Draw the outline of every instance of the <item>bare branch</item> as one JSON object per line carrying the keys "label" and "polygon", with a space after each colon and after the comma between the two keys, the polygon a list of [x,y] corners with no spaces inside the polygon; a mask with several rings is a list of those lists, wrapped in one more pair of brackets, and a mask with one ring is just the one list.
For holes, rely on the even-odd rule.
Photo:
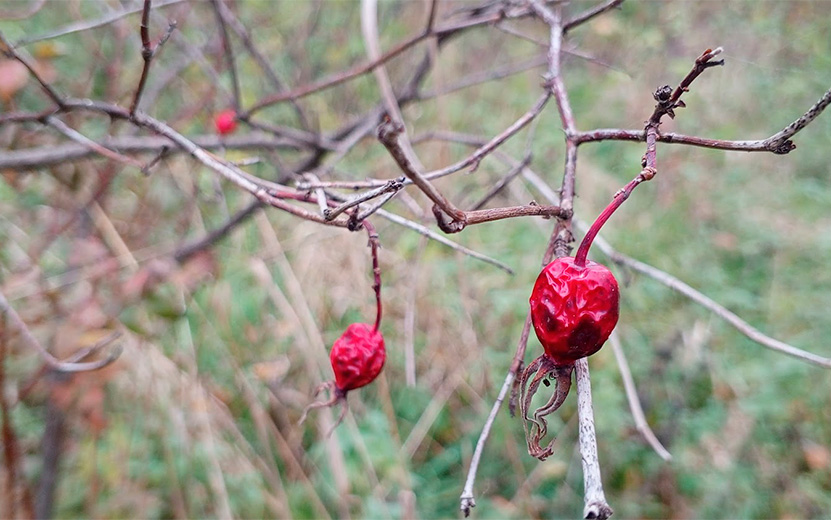
{"label": "bare branch", "polygon": [[135,114],[148,77],[150,65],[155,54],[168,39],[176,27],[176,21],[170,21],[168,27],[166,34],[151,48],[151,44],[149,36],[149,15],[151,7],[151,0],[144,0],[144,4],[140,27],[140,36],[142,44],[142,49],[141,53],[144,63],[138,86],[129,110],[131,115]]}
{"label": "bare branch", "polygon": [[[143,11],[143,6],[106,14],[99,19],[93,20],[84,20],[68,24],[48,33],[21,39],[15,43],[15,47],[22,47],[33,43],[61,37],[67,35],[88,30],[107,25],[130,15],[138,13]],[[156,5],[157,9],[163,7],[184,2],[186,0],[159,0]]]}
{"label": "bare branch", "polygon": [[[385,185],[368,191],[360,195],[350,198],[345,202],[332,209],[328,209],[324,212],[324,216],[327,220],[331,220],[347,210],[362,203],[373,199],[388,193],[394,193],[403,188],[404,177],[399,179],[388,181]],[[321,190],[324,188],[316,188]]]}
{"label": "bare branch", "polygon": [[614,331],[609,338],[618,366],[631,412],[637,429],[652,448],[664,461],[670,461],[672,456],[658,439],[650,427],[647,421],[639,399],[633,378],[617,331]]}
{"label": "bare branch", "polygon": [[388,220],[408,228],[418,233],[443,244],[466,255],[495,266],[510,274],[514,274],[514,271],[507,265],[497,260],[472,250],[454,242],[439,234],[432,231],[428,228],[405,218],[382,209],[379,209],[376,214]]}
{"label": "bare branch", "polygon": [[143,170],[144,166],[141,162],[109,149],[69,127],[59,119],[53,116],[48,116],[45,120],[48,125],[56,129],[70,139],[84,146],[93,152],[109,159],[138,168],[139,170]]}
{"label": "bare branch", "polygon": [[530,110],[529,110],[502,132],[483,145],[466,158],[448,167],[433,171],[424,174],[424,178],[430,180],[446,176],[461,170],[470,166],[476,166],[482,159],[523,128],[532,121],[535,117],[541,113],[551,96],[550,92],[545,92],[540,97]]}
{"label": "bare branch", "polygon": [[[100,153],[89,146],[79,142],[79,144],[67,143],[15,150],[6,150],[0,156],[0,169],[12,169],[19,173],[26,171],[84,159]],[[221,149],[238,150],[299,149],[303,146],[293,139],[273,137],[258,132],[244,135],[219,136],[211,135],[200,135],[189,138],[195,145],[206,150],[216,150]],[[96,144],[120,154],[144,153],[158,155],[162,153],[176,154],[184,152],[165,137],[151,136],[118,136],[107,138]]]}
{"label": "bare branch", "polygon": [[400,137],[404,132],[403,125],[386,116],[377,129],[377,136],[393,157],[406,176],[443,211],[449,215],[452,219],[464,225],[465,219],[465,213],[456,207],[418,171],[414,161],[406,149],[400,143]]}
{"label": "bare branch", "polygon": [[281,92],[267,97],[239,116],[244,119],[267,106],[290,100],[294,100],[337,85],[367,73],[380,66],[428,38],[433,36],[444,37],[474,27],[493,23],[507,17],[520,17],[529,15],[529,10],[523,7],[519,7],[508,12],[504,10],[487,13],[480,16],[475,16],[459,22],[445,26],[434,26],[432,31],[423,32],[400,43],[377,59],[369,62],[357,65],[345,71],[338,72],[314,82],[303,85],[288,92]]}
{"label": "bare branch", "polygon": [[30,74],[34,77],[41,87],[58,108],[64,108],[64,102],[62,96],[47,82],[43,78],[35,69],[29,56],[23,52],[15,48],[5,37],[0,31],[0,52],[9,58],[17,60],[26,67]]}
{"label": "bare branch", "polygon": [[831,87],[824,94],[805,114],[776,134],[764,140],[765,147],[769,150],[777,154],[784,154],[797,147],[790,140],[790,138],[808,125],[831,104]]}
{"label": "bare branch", "polygon": [[[49,368],[59,372],[73,373],[93,371],[106,367],[118,359],[122,349],[118,344],[107,357],[94,362],[63,361],[53,356],[34,336],[0,290],[0,313],[6,314],[15,328],[19,331],[24,342],[27,346],[37,352]],[[106,340],[108,344],[119,336],[112,336]]]}
{"label": "bare branch", "polygon": [[584,496],[585,505],[584,510],[584,519],[592,519],[605,520],[613,514],[613,510],[606,501],[603,489],[597,450],[596,434],[594,424],[591,390],[591,384],[587,358],[581,358],[575,362],[575,372],[578,396],[579,445],[582,458],[585,491]]}
{"label": "bare branch", "polygon": [[622,4],[624,0],[607,0],[606,2],[595,7],[587,10],[571,19],[567,21],[563,24],[563,33],[565,33],[577,26],[581,25],[602,14]]}
{"label": "bare branch", "polygon": [[222,37],[222,42],[224,50],[223,55],[226,61],[229,72],[231,76],[233,97],[232,104],[235,112],[239,113],[241,109],[241,100],[239,80],[237,73],[235,61],[235,57],[229,37],[224,14],[227,9],[223,10],[220,6],[225,7],[223,0],[211,0],[211,1]]}
{"label": "bare branch", "polygon": [[658,281],[664,285],[686,296],[695,302],[709,310],[727,322],[748,338],[764,347],[824,368],[831,368],[831,358],[824,357],[798,348],[764,334],[749,324],[734,313],[677,278],[654,267],[617,252],[602,240],[596,240],[595,244],[614,262],[642,273]]}

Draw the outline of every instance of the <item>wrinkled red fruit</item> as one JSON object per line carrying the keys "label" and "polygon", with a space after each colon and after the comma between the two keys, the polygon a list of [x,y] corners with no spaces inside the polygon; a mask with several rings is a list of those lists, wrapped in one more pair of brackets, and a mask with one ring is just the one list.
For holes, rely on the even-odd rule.
{"label": "wrinkled red fruit", "polygon": [[380,332],[374,329],[371,325],[363,323],[352,323],[335,343],[331,349],[330,360],[335,376],[335,385],[339,391],[344,392],[364,386],[372,382],[382,370],[386,357],[384,340]]}
{"label": "wrinkled red fruit", "polygon": [[588,261],[584,267],[576,266],[572,257],[562,257],[551,262],[542,271],[537,279],[530,298],[532,321],[536,334],[548,356],[557,364],[570,364],[580,358],[592,355],[600,349],[615,327],[619,316],[619,289],[616,279],[606,267],[596,262]]}
{"label": "wrinkled red fruit", "polygon": [[221,135],[227,135],[235,131],[237,125],[236,118],[236,114],[234,110],[228,109],[216,114],[214,121],[216,132]]}

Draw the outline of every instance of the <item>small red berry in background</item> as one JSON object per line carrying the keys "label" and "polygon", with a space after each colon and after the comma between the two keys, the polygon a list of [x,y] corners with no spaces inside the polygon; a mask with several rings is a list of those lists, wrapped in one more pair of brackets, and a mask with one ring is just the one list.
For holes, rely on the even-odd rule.
{"label": "small red berry in background", "polygon": [[226,135],[234,132],[237,126],[236,118],[236,114],[234,110],[228,109],[217,113],[214,118],[214,125],[217,133],[221,135]]}

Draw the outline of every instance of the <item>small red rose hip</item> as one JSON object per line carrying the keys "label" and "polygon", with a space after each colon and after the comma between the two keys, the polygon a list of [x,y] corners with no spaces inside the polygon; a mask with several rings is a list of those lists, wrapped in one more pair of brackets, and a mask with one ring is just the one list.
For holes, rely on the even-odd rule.
{"label": "small red rose hip", "polygon": [[609,337],[619,319],[619,288],[616,280],[606,266],[588,260],[583,268],[575,264],[575,259],[571,257],[561,257],[549,263],[538,276],[530,298],[532,321],[536,334],[548,356],[557,364],[568,364],[597,352]]}
{"label": "small red rose hip", "polygon": [[343,393],[369,384],[376,378],[383,368],[386,356],[383,336],[369,324],[361,323],[352,323],[334,344],[330,354],[330,360],[335,376],[336,389]]}
{"label": "small red rose hip", "polygon": [[315,389],[315,396],[328,389],[331,398],[324,401],[316,401],[306,407],[298,424],[303,424],[309,411],[317,408],[334,406],[339,403],[343,405],[341,414],[329,434],[342,422],[348,409],[347,392],[367,385],[377,378],[384,366],[386,355],[384,339],[377,327],[363,323],[352,323],[334,343],[330,353],[330,361],[336,380],[323,383]]}
{"label": "small red rose hip", "polygon": [[226,135],[235,131],[237,125],[236,118],[236,114],[234,110],[228,109],[217,113],[214,118],[214,125],[217,133],[221,135]]}

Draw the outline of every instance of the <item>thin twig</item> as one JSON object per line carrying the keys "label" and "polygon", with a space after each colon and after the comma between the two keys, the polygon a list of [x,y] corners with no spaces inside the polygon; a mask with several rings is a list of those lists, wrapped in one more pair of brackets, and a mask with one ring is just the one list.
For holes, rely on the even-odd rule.
{"label": "thin twig", "polygon": [[446,27],[437,27],[429,32],[423,32],[400,43],[376,59],[365,63],[359,64],[345,71],[338,72],[316,81],[306,84],[287,92],[282,92],[266,97],[240,116],[245,118],[266,107],[289,100],[295,100],[337,85],[367,73],[382,65],[431,36],[439,36],[453,33],[473,27],[498,21],[503,17],[504,13],[493,13],[482,17],[474,18]]}
{"label": "thin twig", "polygon": [[664,461],[668,461],[672,460],[672,456],[656,436],[647,421],[639,399],[632,374],[627,360],[617,331],[614,331],[611,335],[609,340],[613,350],[621,376],[628,403],[637,429],[646,441],[652,448]]}
{"label": "thin twig", "polygon": [[584,480],[584,519],[592,519],[605,520],[613,514],[613,510],[606,501],[603,489],[597,450],[597,445],[593,414],[590,377],[587,358],[581,358],[575,362],[575,374],[578,397],[579,444],[582,460]]}
{"label": "thin twig", "polygon": [[603,240],[596,239],[595,244],[614,262],[628,267],[644,274],[666,286],[680,293],[709,310],[727,322],[748,338],[764,347],[824,368],[831,368],[831,358],[821,356],[801,349],[766,335],[746,322],[734,313],[677,278],[652,266],[617,252]]}
{"label": "thin twig", "polygon": [[[517,346],[515,354],[500,391],[483,428],[480,434],[468,472],[463,490],[460,499],[460,508],[466,517],[470,515],[470,510],[476,506],[473,489],[478,470],[478,466],[494,420],[505,399],[508,389],[511,389],[511,401],[509,405],[510,415],[514,416],[515,408],[514,396],[515,392],[515,382],[524,362],[524,359],[531,328],[531,314],[529,309]],[[542,266],[547,265],[554,256],[554,246],[557,236],[557,226],[554,231],[551,236],[548,247],[542,258]]]}
{"label": "thin twig", "polygon": [[[18,173],[89,158],[100,152],[81,142],[77,143],[66,143],[13,150],[5,150],[0,156],[0,170],[10,169]],[[188,138],[196,145],[206,150],[252,150],[301,149],[304,145],[290,138],[273,137],[257,132],[248,134],[224,136],[221,138],[215,135],[199,135]],[[156,136],[112,136],[104,139],[96,144],[120,154],[145,153],[157,156],[163,153],[175,154],[182,153],[183,149],[174,146],[168,138]],[[47,120],[48,116],[38,117],[38,120]]]}
{"label": "thin twig", "polygon": [[455,242],[454,242],[422,225],[409,220],[396,214],[381,209],[376,212],[379,216],[417,232],[422,235],[441,243],[461,253],[489,264],[495,266],[512,275],[515,272],[509,266],[488,256],[465,247]]}
{"label": "thin twig", "polygon": [[483,145],[466,158],[448,167],[433,171],[424,174],[425,179],[431,180],[445,176],[454,173],[470,166],[476,166],[482,159],[523,128],[541,113],[551,96],[549,92],[545,91],[531,108],[511,125],[502,132]]}
{"label": "thin twig", "polygon": [[520,61],[514,60],[507,64],[500,66],[495,66],[482,71],[470,74],[460,79],[454,83],[437,89],[420,92],[417,96],[419,100],[425,100],[446,95],[460,90],[492,81],[505,78],[542,66],[546,64],[546,57],[541,55]]}
{"label": "thin twig", "polygon": [[29,56],[22,51],[15,48],[5,37],[0,31],[0,52],[10,58],[19,61],[37,81],[48,96],[58,108],[62,109],[65,107],[63,98],[35,69]]}
{"label": "thin twig", "polygon": [[84,146],[95,153],[112,160],[138,168],[140,170],[144,170],[144,164],[134,159],[107,148],[69,127],[59,119],[54,116],[50,116],[45,119],[46,123],[54,128],[70,139]]}
{"label": "thin twig", "polygon": [[[21,39],[15,43],[15,47],[21,47],[34,43],[51,39],[57,38],[71,34],[88,30],[107,25],[130,15],[143,11],[143,6],[123,10],[107,14],[96,20],[83,20],[65,25],[53,31],[43,34]],[[157,9],[163,7],[184,2],[186,0],[159,0],[156,5]]]}
{"label": "thin twig", "polygon": [[[398,192],[404,186],[403,182],[405,178],[402,178],[389,181],[383,186],[369,190],[359,195],[350,198],[346,201],[332,209],[326,209],[323,216],[328,220],[334,219],[345,211],[364,202],[371,200],[385,194]],[[323,191],[322,187],[312,188]],[[360,218],[359,216],[358,220],[362,220],[367,217]]]}
{"label": "thin twig", "polygon": [[222,37],[222,42],[224,51],[224,55],[231,78],[233,95],[232,104],[235,113],[239,113],[241,109],[241,100],[239,80],[236,68],[234,51],[229,38],[225,18],[219,4],[223,4],[222,0],[211,0],[211,1]]}
{"label": "thin twig", "polygon": [[468,517],[472,508],[476,507],[473,487],[474,487],[480,461],[483,454],[485,445],[489,437],[493,424],[500,409],[509,391],[513,385],[515,374],[509,370],[506,377],[479,436],[470,464],[462,493],[460,497],[460,508],[466,518]]}
{"label": "thin twig", "polygon": [[[286,88],[284,83],[277,75],[268,59],[257,48],[253,42],[249,33],[245,26],[240,22],[231,9],[229,9],[224,0],[219,0],[216,5],[220,15],[233,30],[241,40],[243,45],[264,73],[266,77],[277,91],[282,91]],[[310,130],[308,119],[300,106],[296,101],[292,100],[291,104],[295,110],[302,128],[305,130]]]}
{"label": "thin twig", "polygon": [[139,82],[132,102],[130,108],[130,114],[134,115],[138,107],[148,76],[150,67],[152,60],[156,53],[167,41],[175,29],[177,25],[175,21],[170,21],[168,27],[167,31],[152,48],[149,35],[149,15],[151,7],[151,0],[145,0],[142,15],[140,27],[140,35],[142,46],[141,54],[144,62]]}
{"label": "thin twig", "polygon": [[567,21],[563,25],[563,32],[564,34],[575,27],[581,25],[602,14],[622,4],[624,0],[610,0],[593,8],[589,9]]}
{"label": "thin twig", "polygon": [[12,324],[19,332],[25,344],[39,354],[49,368],[59,372],[74,373],[92,371],[100,369],[109,365],[116,361],[121,352],[121,348],[118,344],[106,358],[92,362],[69,362],[60,360],[52,355],[34,336],[15,310],[9,303],[1,290],[0,293],[0,313],[5,313],[8,317]]}

